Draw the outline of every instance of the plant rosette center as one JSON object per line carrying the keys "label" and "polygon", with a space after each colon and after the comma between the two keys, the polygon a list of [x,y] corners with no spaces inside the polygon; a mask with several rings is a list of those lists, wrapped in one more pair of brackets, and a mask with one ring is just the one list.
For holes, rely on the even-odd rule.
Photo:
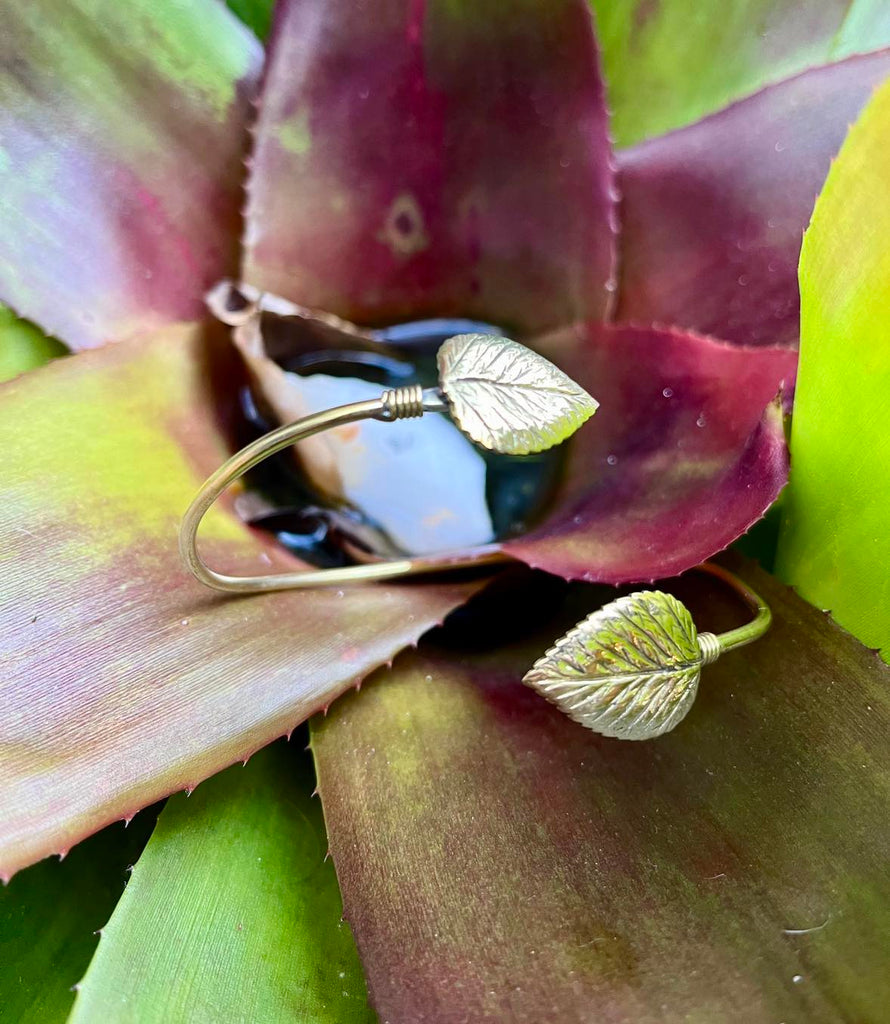
{"label": "plant rosette center", "polygon": [[[552,504],[564,467],[564,445],[522,455],[505,455],[474,444],[445,413],[429,413],[421,419],[392,423],[370,420],[341,427],[302,442],[252,470],[235,506],[248,524],[273,533],[284,547],[314,565],[327,568],[377,557],[425,556],[475,547],[519,536],[542,521]],[[438,382],[437,353],[444,340],[462,334],[502,336],[500,327],[461,318],[426,319],[370,329],[359,328],[322,313],[307,314],[287,301],[268,296],[246,295],[248,289],[222,285],[208,297],[212,311],[233,328],[233,340],[247,363],[250,381],[240,389],[240,441],[249,441],[283,423],[334,407],[377,397],[383,389],[415,384],[433,388]]]}

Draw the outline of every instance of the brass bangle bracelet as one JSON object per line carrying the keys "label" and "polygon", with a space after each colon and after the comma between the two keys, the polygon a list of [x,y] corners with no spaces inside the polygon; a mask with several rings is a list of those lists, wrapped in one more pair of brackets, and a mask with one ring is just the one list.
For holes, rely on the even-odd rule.
{"label": "brass bangle bracelet", "polygon": [[507,560],[499,551],[481,551],[425,564],[409,558],[369,564],[327,569],[239,577],[221,573],[207,565],[198,551],[197,536],[200,524],[208,510],[229,486],[262,461],[299,441],[322,431],[365,419],[374,419],[390,422],[402,418],[417,417],[428,411],[446,411],[447,405],[435,389],[423,391],[418,385],[383,391],[379,398],[350,404],[323,411],[278,428],[241,449],[208,478],[186,512],[182,522],[179,541],[183,563],[200,582],[214,589],[231,593],[254,593],[379,581],[424,572],[443,571],[466,565],[477,565]]}
{"label": "brass bangle bracelet", "polygon": [[[568,438],[597,409],[597,404],[584,390],[550,362],[516,342],[488,335],[458,335],[443,343],[438,354],[440,387],[427,389],[414,385],[384,391],[378,398],[326,410],[285,425],[261,437],[238,452],[207,479],[184,515],[178,542],[183,563],[200,582],[216,590],[241,594],[369,582],[508,560],[499,550],[489,548],[426,560],[409,558],[341,568],[238,577],[214,570],[200,557],[197,534],[203,517],[227,487],[265,459],[303,439],[331,428],[369,418],[387,422],[421,416],[426,412],[448,412],[458,427],[473,441],[491,450],[507,454],[526,454],[546,449]],[[546,412],[542,414],[541,396],[546,397]]]}
{"label": "brass bangle bracelet", "polygon": [[[439,388],[422,389],[418,384],[385,391],[377,398],[322,411],[276,429],[243,448],[208,478],[184,515],[179,540],[183,563],[200,582],[216,590],[242,594],[376,581],[508,560],[496,547],[427,560],[406,558],[338,568],[240,577],[224,574],[208,566],[198,551],[198,531],[204,516],[225,489],[266,458],[321,431],[369,418],[387,422],[445,411],[471,440],[491,450],[515,455],[544,450],[568,437],[596,410],[597,402],[551,363],[515,342],[486,335],[460,335],[446,341],[438,352]],[[708,562],[698,567],[729,585],[755,614],[751,622],[722,634],[698,633],[688,609],[670,594],[648,590],[622,597],[597,610],[562,637],[528,671],[522,680],[581,724],[604,735],[627,739],[649,739],[673,729],[689,710],[697,692],[701,668],[727,652],[754,641],[770,627],[771,612],[763,600],[729,571]]]}

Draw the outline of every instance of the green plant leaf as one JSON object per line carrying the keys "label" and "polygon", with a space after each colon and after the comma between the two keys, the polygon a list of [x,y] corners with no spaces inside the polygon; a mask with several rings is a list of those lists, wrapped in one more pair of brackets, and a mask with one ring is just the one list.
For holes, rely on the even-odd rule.
{"label": "green plant leaf", "polygon": [[367,1024],[375,1019],[367,1006],[364,981],[349,927],[341,919],[340,897],[332,864],[326,862],[326,841],[320,804],[309,797],[314,783],[309,758],[280,742],[256,755],[245,768],[237,765],[204,784],[189,798],[180,793],[168,803],[120,901],[103,932],[98,949],[80,986],[70,1024],[92,1024],[103,1019],[118,1024],[218,1024],[222,1021],[281,1022],[310,1021],[314,1024]]}
{"label": "green plant leaf", "polygon": [[64,355],[67,351],[61,343],[47,336],[35,326],[17,317],[13,311],[0,304],[0,382],[9,380],[21,373],[39,366],[58,356]]}
{"label": "green plant leaf", "polygon": [[74,988],[86,969],[98,943],[97,931],[105,924],[124,889],[128,868],[136,861],[155,824],[155,814],[149,811],[137,816],[127,829],[117,823],[83,843],[61,862],[54,860],[41,863],[16,876],[7,887],[0,888],[0,1019],[15,1024],[63,1024],[74,1001]]}
{"label": "green plant leaf", "polygon": [[202,292],[237,265],[244,154],[251,100],[263,53],[256,38],[217,0],[36,0],[28,3],[0,0],[0,259],[0,299],[73,348],[92,347],[203,314]]}
{"label": "green plant leaf", "polygon": [[[631,743],[599,736],[575,724],[520,682],[524,672],[560,632],[602,601],[590,587],[573,587],[565,603],[536,581],[503,610],[515,641],[505,645],[493,617],[484,619],[475,637],[426,642],[311,724],[331,850],[373,1003],[384,1021],[632,1021],[636,1024],[884,1021],[890,1000],[887,948],[890,943],[890,817],[887,812],[890,771],[890,669],[836,625],[773,578],[735,558],[726,562],[766,598],[776,617],[767,637],[704,668],[697,702],[676,730],[651,742]],[[690,609],[698,627],[718,632],[739,625],[746,614],[732,594],[696,573],[672,588]]]}
{"label": "green plant leaf", "polygon": [[859,53],[890,44],[890,7],[882,0],[848,0],[846,13],[842,25],[833,39],[830,53],[831,59],[840,59],[854,53]]}
{"label": "green plant leaf", "polygon": [[618,145],[625,146],[692,122],[769,83],[824,62],[890,45],[890,18],[883,0],[725,0],[717,8],[688,0],[590,0],[596,15],[613,118],[612,129]]}
{"label": "green plant leaf", "polygon": [[890,83],[879,89],[850,133],[820,195],[803,246],[800,269],[802,311],[800,368],[791,438],[793,471],[784,510],[777,561],[778,572],[812,603],[831,610],[836,619],[868,645],[881,647],[890,660],[890,385],[890,197],[887,186],[890,176]]}
{"label": "green plant leaf", "polygon": [[[198,584],[183,567],[177,550],[180,519],[203,479],[233,450],[226,436],[240,379],[237,355],[224,334],[182,326],[57,361],[2,386],[0,432],[5,446],[0,468],[0,654],[3,666],[0,713],[0,875],[8,875],[175,791],[195,784],[286,733],[431,627],[481,584],[454,581],[419,587],[360,587],[227,599]],[[302,567],[276,544],[247,530],[224,500],[207,515],[201,531],[203,552],[220,569],[249,574]]]}
{"label": "green plant leaf", "polygon": [[227,5],[232,12],[254,31],[261,40],[265,39],[269,32],[271,24],[274,5],[274,0],[226,0]]}

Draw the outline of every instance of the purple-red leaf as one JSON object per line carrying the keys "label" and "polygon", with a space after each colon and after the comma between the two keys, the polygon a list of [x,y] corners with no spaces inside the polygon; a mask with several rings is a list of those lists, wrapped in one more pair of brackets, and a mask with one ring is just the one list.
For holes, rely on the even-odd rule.
{"label": "purple-red leaf", "polygon": [[[6,875],[177,789],[189,787],[289,730],[428,629],[474,589],[468,584],[357,587],[234,599],[215,594],[195,582],[180,565],[177,540],[180,517],[201,481],[226,455],[209,378],[232,372],[226,361],[236,358],[227,340],[204,338],[199,328],[178,326],[148,338],[59,361],[4,386],[0,409],[0,434],[5,439],[0,506],[0,658],[4,667],[0,703],[0,874]],[[253,537],[224,506],[211,511],[202,529],[202,546],[214,565],[247,574],[295,566],[294,559]]]}
{"label": "purple-red leaf", "polygon": [[[655,741],[632,743],[602,738],[577,725],[519,682],[524,671],[565,628],[598,605],[591,588],[576,588],[573,600],[554,614],[553,594],[537,601],[539,631],[520,626],[521,643],[479,654],[423,646],[313,723],[313,742],[331,850],[375,1006],[382,1020],[671,1024],[693,1020],[757,1024],[791,1021],[883,1021],[890,998],[886,953],[890,939],[890,830],[886,786],[890,765],[890,669],[793,592],[749,566],[742,571],[773,606],[774,624],[768,636],[704,669],[698,700],[677,730]],[[746,613],[712,581],[687,581],[681,594],[703,629],[738,626]]]}
{"label": "purple-red leaf", "polygon": [[127,0],[37,0],[25,3],[3,2],[0,41],[0,299],[75,348],[84,348],[201,314],[203,291],[236,263],[247,112],[261,58],[259,42],[223,5],[211,0]]}
{"label": "purple-red leaf", "polygon": [[768,88],[692,125],[619,153],[619,181],[623,199],[618,320],[663,323],[700,331],[743,344],[797,344],[799,329],[797,267],[802,235],[832,158],[839,149],[848,128],[873,90],[890,72],[890,50],[812,70]]}
{"label": "purple-red leaf", "polygon": [[391,321],[431,314],[469,314],[530,332],[605,313],[611,284],[614,227],[613,186],[605,107],[590,16],[584,0],[504,5],[496,0],[387,0],[367,8],[348,0],[281,0],[273,30],[248,192],[244,277],[251,284],[309,306],[327,309],[357,322]]}
{"label": "purple-red leaf", "polygon": [[573,439],[564,488],[555,511],[537,531],[504,544],[506,551],[529,564],[566,577],[615,583],[653,579],[682,572],[728,545],[762,516],[786,481],[787,465],[781,410],[775,399],[782,385],[793,380],[797,353],[781,348],[743,349],[696,335],[673,331],[587,324],[541,339],[541,347],[601,402],[598,413]]}

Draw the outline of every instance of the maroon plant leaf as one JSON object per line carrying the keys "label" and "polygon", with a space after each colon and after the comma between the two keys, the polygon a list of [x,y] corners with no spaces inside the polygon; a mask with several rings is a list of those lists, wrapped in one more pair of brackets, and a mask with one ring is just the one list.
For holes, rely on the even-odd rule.
{"label": "maroon plant leaf", "polygon": [[529,564],[566,577],[614,583],[644,580],[680,573],[727,546],[761,517],[786,482],[787,462],[781,410],[774,398],[795,373],[796,352],[780,348],[743,349],[696,335],[674,331],[590,324],[564,330],[541,341],[541,347],[601,402],[596,417],[579,431],[572,444],[564,488],[555,511],[539,529],[505,544],[505,551]]}
{"label": "maroon plant leaf", "polygon": [[707,333],[743,344],[797,344],[799,328],[797,268],[802,235],[833,156],[837,153],[849,127],[877,84],[890,74],[890,50],[812,70],[771,86],[695,124],[619,153],[619,183],[623,198],[618,320],[670,324]]}
{"label": "maroon plant leaf", "polygon": [[[599,737],[574,723],[520,683],[522,674],[564,628],[597,606],[590,588],[579,587],[556,617],[511,647],[477,655],[424,645],[313,723],[313,742],[332,854],[375,1006],[383,1021],[633,1022],[659,1024],[694,1020],[763,1024],[779,1021],[880,1021],[890,1000],[885,954],[890,937],[890,822],[887,799],[890,669],[816,610],[749,565],[742,572],[770,600],[776,620],[768,637],[705,668],[697,703],[677,730],[654,741],[631,743]],[[730,629],[745,615],[714,582],[688,580],[682,595],[703,628]],[[555,603],[550,599],[535,609],[543,619]]]}
{"label": "maroon plant leaf", "polygon": [[[5,385],[0,406],[0,432],[6,441],[0,512],[0,658],[4,667],[0,703],[0,874],[5,876],[178,789],[188,787],[282,735],[416,638],[472,592],[475,585],[373,586],[230,599],[197,584],[180,565],[177,544],[179,520],[199,483],[227,454],[209,385],[211,376],[230,374],[236,356],[226,340],[205,338],[197,327],[177,326],[145,339],[60,361]],[[208,560],[231,572],[254,573],[295,566],[294,559],[249,533],[224,506],[211,511],[201,531]]]}
{"label": "maroon plant leaf", "polygon": [[75,348],[85,348],[174,321],[202,315],[202,292],[236,264],[247,111],[262,53],[256,38],[216,0],[129,0],[36,0],[26,3],[3,0],[0,61],[0,299]]}
{"label": "maroon plant leaf", "polygon": [[472,315],[528,331],[605,314],[611,284],[614,227],[613,188],[606,114],[590,15],[584,0],[504,5],[496,0],[388,0],[365,7],[341,0],[281,0],[273,30],[248,192],[244,277],[248,283],[311,307],[323,308],[358,322],[388,322],[426,315]]}

